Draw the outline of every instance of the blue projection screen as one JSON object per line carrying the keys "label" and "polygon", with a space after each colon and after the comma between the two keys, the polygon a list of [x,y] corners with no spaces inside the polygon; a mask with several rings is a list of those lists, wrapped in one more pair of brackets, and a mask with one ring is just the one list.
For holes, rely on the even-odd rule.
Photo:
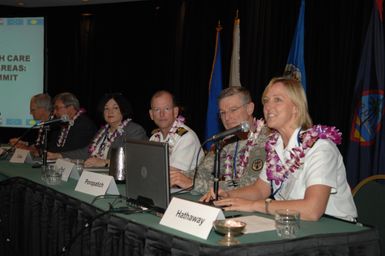
{"label": "blue projection screen", "polygon": [[18,18],[0,18],[0,127],[29,127],[35,123],[29,111],[29,104],[31,96],[44,92],[44,17],[20,17]]}

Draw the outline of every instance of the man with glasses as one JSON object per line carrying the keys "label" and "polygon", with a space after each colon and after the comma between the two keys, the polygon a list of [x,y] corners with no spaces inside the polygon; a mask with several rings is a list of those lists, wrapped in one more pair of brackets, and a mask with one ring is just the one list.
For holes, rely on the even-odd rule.
{"label": "man with glasses", "polygon": [[96,127],[92,120],[85,114],[85,110],[80,108],[79,100],[72,93],[64,92],[56,95],[53,101],[54,111],[55,118],[61,118],[65,115],[68,116],[69,122],[64,124],[60,124],[59,127],[52,127],[52,131],[48,141],[48,148],[49,152],[48,157],[50,159],[56,159],[58,155],[54,153],[64,152],[81,148],[87,147],[96,133]]}
{"label": "man with glasses", "polygon": [[[51,118],[52,108],[51,97],[47,94],[38,94],[31,97],[30,103],[30,113],[35,121],[40,121],[44,122],[49,120]],[[16,148],[20,148],[28,150],[35,156],[39,156],[41,147],[44,139],[43,127],[35,130],[35,128],[31,134],[28,134],[26,138],[11,138],[8,143]],[[26,139],[26,141],[22,140]],[[33,123],[30,124],[33,125]]]}
{"label": "man with glasses", "polygon": [[[258,120],[253,117],[254,107],[249,91],[246,88],[237,86],[224,89],[218,97],[219,112],[219,116],[226,130],[237,126],[246,120],[249,124],[251,131],[226,138],[221,143],[222,149],[220,152],[220,173],[221,175],[219,185],[223,190],[229,190],[247,185],[252,183],[257,179],[265,161],[265,144],[269,130],[265,125],[263,120]],[[201,193],[206,193],[212,187],[213,181],[214,155],[214,147],[206,156],[201,164],[199,165],[194,184],[194,191]]]}
{"label": "man with glasses", "polygon": [[174,97],[170,92],[162,90],[155,93],[151,99],[151,107],[149,111],[150,118],[154,121],[158,128],[152,132],[152,135],[149,141],[167,142],[169,146],[170,160],[170,183],[172,187],[189,188],[192,184],[192,180],[187,175],[187,171],[194,169],[196,165],[203,157],[203,152],[201,152],[201,147],[199,139],[193,130],[184,124],[184,118],[179,115],[179,108],[175,103]]}

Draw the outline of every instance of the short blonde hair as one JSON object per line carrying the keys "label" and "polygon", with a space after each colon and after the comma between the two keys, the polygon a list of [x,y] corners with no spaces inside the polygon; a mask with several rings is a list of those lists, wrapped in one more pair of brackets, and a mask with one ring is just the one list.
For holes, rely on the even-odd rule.
{"label": "short blonde hair", "polygon": [[288,96],[293,103],[298,109],[299,114],[297,120],[297,125],[304,129],[310,129],[313,125],[312,120],[309,114],[308,109],[308,104],[305,92],[301,83],[297,80],[291,78],[283,77],[276,77],[271,79],[269,83],[266,87],[262,95],[262,104],[264,104],[263,100],[267,92],[271,86],[277,83],[282,83],[286,89]]}

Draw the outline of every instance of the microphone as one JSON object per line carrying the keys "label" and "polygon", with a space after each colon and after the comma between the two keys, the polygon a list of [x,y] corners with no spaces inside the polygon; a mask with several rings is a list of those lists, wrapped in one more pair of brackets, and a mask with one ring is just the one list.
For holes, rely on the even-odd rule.
{"label": "microphone", "polygon": [[68,123],[69,121],[69,117],[66,115],[64,115],[59,118],[50,120],[43,122],[41,122],[35,126],[45,126],[50,125],[56,123]]}
{"label": "microphone", "polygon": [[193,182],[192,186],[183,189],[177,192],[173,193],[175,196],[175,194],[179,194],[185,191],[192,190],[193,190],[195,186],[195,182],[198,170],[199,163],[198,165],[199,157],[199,155],[202,150],[203,147],[207,142],[212,141],[216,141],[239,132],[248,132],[250,128],[250,126],[248,122],[247,121],[243,121],[240,125],[237,126],[217,134],[208,139],[204,141],[199,150],[196,157],[196,164],[194,170],[194,174],[192,178],[192,182]]}
{"label": "microphone", "polygon": [[250,126],[248,122],[247,121],[243,121],[241,124],[230,129],[224,131],[215,135],[214,135],[206,141],[216,141],[224,138],[230,135],[233,135],[239,132],[248,132],[250,128]]}

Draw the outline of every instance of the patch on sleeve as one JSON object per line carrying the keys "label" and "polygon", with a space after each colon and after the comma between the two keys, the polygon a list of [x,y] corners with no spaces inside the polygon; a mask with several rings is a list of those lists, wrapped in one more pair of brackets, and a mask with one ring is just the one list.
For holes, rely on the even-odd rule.
{"label": "patch on sleeve", "polygon": [[261,171],[263,167],[264,163],[264,161],[260,159],[257,159],[253,161],[252,166],[252,170],[255,171]]}
{"label": "patch on sleeve", "polygon": [[176,134],[179,134],[177,135],[182,136],[188,132],[188,130],[182,127],[180,127],[176,130]]}

